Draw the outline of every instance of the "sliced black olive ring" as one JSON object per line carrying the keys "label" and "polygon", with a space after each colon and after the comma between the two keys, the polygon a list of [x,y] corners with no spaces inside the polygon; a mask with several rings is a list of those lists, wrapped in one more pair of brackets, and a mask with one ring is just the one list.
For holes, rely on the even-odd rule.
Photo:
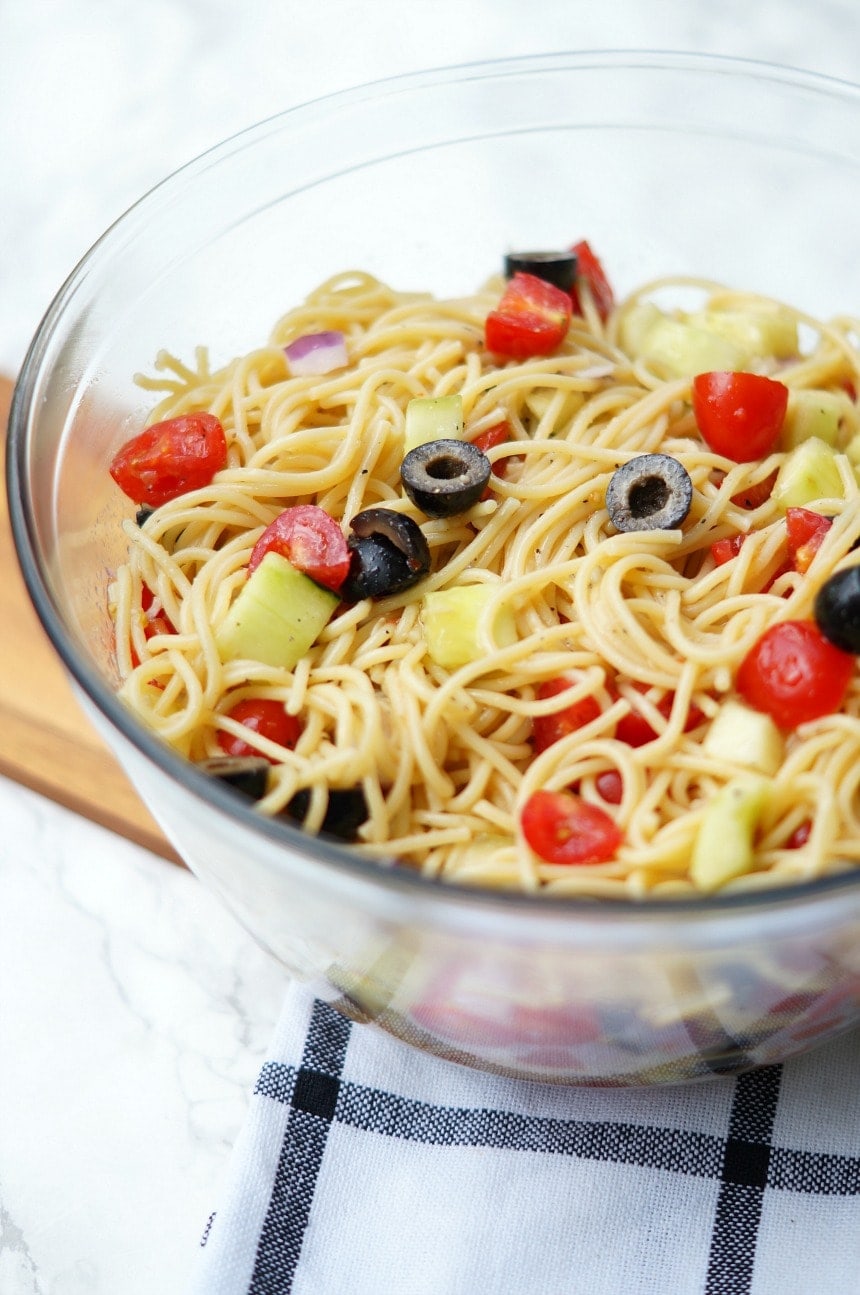
{"label": "sliced black olive ring", "polygon": [[673,529],[681,525],[690,510],[693,491],[692,482],[684,466],[672,456],[661,454],[645,454],[633,458],[613,472],[606,494],[606,506],[613,524],[619,531],[628,532],[640,530]]}
{"label": "sliced black olive ring", "polygon": [[478,447],[469,442],[452,439],[442,439],[417,446],[406,455],[401,465],[401,478],[404,489],[411,501],[429,517],[440,518],[453,516],[466,511],[479,501],[490,479],[491,466],[488,458]]}
{"label": "sliced black olive ring", "polygon": [[405,514],[375,506],[354,516],[351,523],[351,533],[347,541],[350,551],[350,569],[340,591],[345,601],[356,602],[368,597],[385,597],[402,591],[419,581],[430,569],[431,557],[426,538],[417,523]]}
{"label": "sliced black olive ring", "polygon": [[510,278],[517,272],[521,272],[531,274],[552,284],[565,292],[571,292],[575,281],[577,266],[577,255],[571,251],[532,251],[528,252],[511,252],[505,255],[504,272],[506,278]]}
{"label": "sliced black olive ring", "polygon": [[[320,830],[321,834],[331,836],[344,841],[356,841],[358,828],[365,822],[368,816],[368,810],[364,793],[361,787],[343,789],[330,789],[328,793],[328,802]],[[285,808],[285,814],[292,819],[301,823],[306,817],[310,807],[311,795],[310,790],[304,789],[294,795]]]}
{"label": "sliced black olive ring", "polygon": [[197,766],[199,770],[222,781],[253,800],[259,800],[266,793],[271,765],[265,757],[223,755],[198,762]]}
{"label": "sliced black olive ring", "polygon": [[860,567],[852,566],[835,572],[819,589],[814,601],[813,614],[821,634],[835,646],[848,653],[860,654]]}

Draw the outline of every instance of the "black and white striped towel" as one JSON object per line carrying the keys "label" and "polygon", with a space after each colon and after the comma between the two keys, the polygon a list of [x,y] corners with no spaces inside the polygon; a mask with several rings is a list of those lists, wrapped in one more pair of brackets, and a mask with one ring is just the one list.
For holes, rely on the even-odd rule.
{"label": "black and white striped towel", "polygon": [[485,1075],[416,1051],[371,1027],[351,1023],[296,985],[290,992],[233,1158],[225,1198],[205,1228],[194,1288],[195,1295],[573,1295],[855,1295],[860,1291],[860,1035],[855,1034],[784,1065],[683,1087],[660,1089],[569,1089]]}

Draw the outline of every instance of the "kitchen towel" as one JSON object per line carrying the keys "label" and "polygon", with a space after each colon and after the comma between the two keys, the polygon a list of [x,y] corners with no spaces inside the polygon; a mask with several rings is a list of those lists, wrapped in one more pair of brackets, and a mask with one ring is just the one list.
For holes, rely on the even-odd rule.
{"label": "kitchen towel", "polygon": [[372,1027],[354,1024],[299,985],[292,984],[232,1159],[223,1198],[203,1231],[193,1295],[551,1295],[856,1295],[860,1287],[860,1033],[847,1036],[786,1064],[675,1088],[567,1088],[488,1075],[420,1052]]}

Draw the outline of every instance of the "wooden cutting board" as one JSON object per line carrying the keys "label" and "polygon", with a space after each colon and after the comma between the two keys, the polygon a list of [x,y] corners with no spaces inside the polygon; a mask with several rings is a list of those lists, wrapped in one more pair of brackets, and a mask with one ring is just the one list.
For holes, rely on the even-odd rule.
{"label": "wooden cutting board", "polygon": [[[61,664],[34,611],[20,573],[10,530],[5,487],[0,492],[0,642],[0,773],[48,797],[172,861],[181,862],[138,797],[116,760],[80,711]],[[13,383],[0,375],[0,472],[5,466],[5,432]]]}

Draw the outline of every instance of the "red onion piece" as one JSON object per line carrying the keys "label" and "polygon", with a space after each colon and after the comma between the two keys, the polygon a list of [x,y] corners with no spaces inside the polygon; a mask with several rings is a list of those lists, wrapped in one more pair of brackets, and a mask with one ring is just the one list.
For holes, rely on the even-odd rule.
{"label": "red onion piece", "polygon": [[348,361],[344,334],[338,330],[303,335],[283,348],[289,362],[291,373],[296,376],[321,375],[346,366]]}

